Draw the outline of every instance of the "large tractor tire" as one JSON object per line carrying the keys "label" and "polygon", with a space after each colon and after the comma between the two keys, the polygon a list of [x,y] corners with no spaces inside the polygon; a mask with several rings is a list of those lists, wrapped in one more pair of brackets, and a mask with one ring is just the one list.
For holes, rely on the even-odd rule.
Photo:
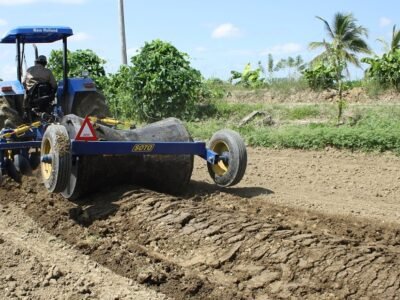
{"label": "large tractor tire", "polygon": [[[13,97],[15,96],[8,96],[6,97],[0,97],[0,129],[4,128],[5,127],[13,127],[22,124],[22,120],[21,115],[17,112],[20,108],[20,101],[19,96]],[[9,125],[12,124],[12,126]]]}
{"label": "large tractor tire", "polygon": [[[193,155],[145,155],[137,156],[133,155],[107,156],[97,155],[99,156],[81,156],[73,160],[72,167],[68,184],[62,193],[65,198],[73,200],[85,195],[115,184],[134,184],[147,187],[155,190],[172,194],[181,194],[190,181],[193,168]],[[186,142],[192,140],[184,125],[178,119],[171,118],[134,130],[116,130],[98,124],[95,129],[97,137],[102,140],[117,141],[128,141],[159,142],[177,141]],[[83,119],[74,115],[66,115],[62,122],[68,132],[69,138],[74,139],[81,126]]]}
{"label": "large tractor tire", "polygon": [[106,117],[112,116],[111,115],[110,111],[106,103],[105,97],[101,94],[97,92],[88,92],[90,93],[85,93],[77,96],[72,107],[71,114],[78,116],[83,118],[87,116]]}

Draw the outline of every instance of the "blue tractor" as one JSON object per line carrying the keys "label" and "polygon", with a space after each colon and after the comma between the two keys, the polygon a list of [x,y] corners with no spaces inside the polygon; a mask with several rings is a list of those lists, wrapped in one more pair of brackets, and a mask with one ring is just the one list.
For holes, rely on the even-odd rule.
{"label": "blue tractor", "polygon": [[[26,96],[30,106],[28,121],[18,126],[8,126],[7,122],[0,123],[0,184],[4,174],[20,182],[23,175],[28,175],[36,168],[40,166],[42,181],[49,192],[60,193],[67,199],[76,199],[85,195],[108,187],[114,184],[132,183],[149,187],[157,190],[174,194],[181,193],[189,183],[193,169],[193,157],[197,155],[205,160],[212,179],[218,186],[226,187],[238,184],[244,175],[247,163],[247,154],[245,145],[238,133],[230,130],[220,130],[213,135],[208,146],[203,142],[194,142],[182,122],[174,118],[170,118],[136,129],[122,130],[115,127],[119,122],[111,118],[103,96],[96,89],[94,82],[87,76],[80,78],[68,78],[68,64],[67,39],[74,34],[69,27],[20,27],[10,31],[0,41],[6,44],[11,43],[16,44],[17,56],[17,81],[0,82],[0,105],[5,105],[8,118],[22,119],[22,101]],[[25,44],[51,43],[62,40],[63,46],[63,79],[59,82],[55,97],[45,86],[36,93],[27,95],[22,82],[22,64],[25,54]]]}
{"label": "blue tractor", "polygon": [[[54,99],[54,93],[45,87],[45,84],[39,84],[29,95],[32,99],[28,99],[32,109],[30,119],[36,119],[35,113],[39,115],[44,112],[55,115],[60,117],[63,114],[74,114],[79,116],[94,115],[102,115],[107,116],[110,114],[102,94],[97,91],[93,80],[86,76],[82,78],[68,78],[68,62],[67,39],[74,34],[72,29],[67,27],[18,27],[8,32],[0,41],[1,44],[16,44],[17,76],[17,80],[11,81],[0,81],[0,99],[2,106],[9,106],[0,112],[0,128],[4,127],[7,117],[11,118],[14,123],[20,123],[23,115],[22,102],[24,97],[28,96],[22,83],[23,71],[23,63],[25,59],[26,45],[33,44],[35,48],[35,56],[38,57],[36,44],[50,43],[62,41],[63,45],[63,78],[58,84],[58,88]],[[50,107],[59,109],[57,112],[53,111],[48,111]]]}

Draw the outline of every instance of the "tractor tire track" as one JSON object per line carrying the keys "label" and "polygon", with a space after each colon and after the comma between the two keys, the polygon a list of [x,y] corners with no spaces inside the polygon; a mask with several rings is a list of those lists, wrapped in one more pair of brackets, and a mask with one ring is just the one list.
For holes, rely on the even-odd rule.
{"label": "tractor tire track", "polygon": [[[288,209],[260,213],[224,207],[216,207],[212,204],[220,198],[227,196],[223,193],[216,193],[206,196],[201,200],[191,195],[180,198],[132,187],[121,187],[111,192],[94,195],[80,202],[72,203],[53,195],[44,197],[45,193],[40,186],[31,182],[20,187],[23,193],[9,189],[20,197],[19,204],[24,203],[25,211],[48,231],[61,238],[94,261],[123,276],[147,285],[155,290],[177,299],[257,299],[267,296],[276,300],[291,297],[320,299],[343,298],[356,299],[367,296],[372,298],[399,299],[400,291],[400,255],[398,230],[391,228],[382,228],[362,223],[355,225],[350,222],[326,218],[327,225],[337,224],[337,233],[333,233],[322,225],[318,227],[309,225],[323,217],[306,212],[301,216]],[[371,231],[379,232],[386,229],[385,237],[375,238]],[[358,232],[358,236],[343,234],[350,231]]]}
{"label": "tractor tire track", "polygon": [[152,299],[156,300],[167,299],[164,295],[158,294],[144,286],[140,286],[127,278],[117,275],[99,264],[90,260],[89,256],[83,255],[64,242],[42,229],[30,218],[26,216],[22,210],[10,202],[6,205],[0,205],[0,224],[1,264],[0,271],[9,273],[0,279],[0,298],[5,299],[42,299],[46,298],[61,299],[118,299]]}
{"label": "tractor tire track", "polygon": [[[395,193],[399,186],[393,179],[399,177],[398,158],[360,155],[331,151],[325,156],[324,152],[280,151],[250,149],[250,168],[247,176],[239,187],[228,189],[219,189],[207,183],[204,166],[198,167],[188,193],[180,198],[131,186],[123,186],[109,190],[105,189],[78,202],[69,202],[57,195],[49,195],[36,177],[26,178],[21,186],[7,180],[0,190],[0,204],[8,207],[15,217],[27,215],[41,228],[81,255],[85,255],[100,266],[105,267],[118,277],[132,280],[174,299],[277,299],[296,298],[319,299],[357,299],[365,297],[373,299],[400,299],[400,234],[397,215],[398,200]],[[16,244],[6,239],[4,249],[12,249]],[[17,245],[21,248],[38,241],[32,239]],[[267,159],[265,165],[253,163],[258,159]],[[32,255],[39,257],[33,246]],[[7,257],[13,260],[12,251]],[[59,263],[69,265],[67,260]]]}

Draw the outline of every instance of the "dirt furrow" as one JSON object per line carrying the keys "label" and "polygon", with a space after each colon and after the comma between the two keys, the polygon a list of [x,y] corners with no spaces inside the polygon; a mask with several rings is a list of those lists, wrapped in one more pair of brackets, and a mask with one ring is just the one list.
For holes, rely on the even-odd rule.
{"label": "dirt furrow", "polygon": [[[21,186],[7,180],[0,190],[0,202],[16,221],[2,224],[3,230],[9,226],[18,233],[18,216],[28,215],[43,229],[63,245],[62,249],[85,255],[93,262],[112,271],[109,285],[120,284],[119,279],[136,281],[174,299],[280,299],[292,297],[314,299],[358,298],[400,299],[400,235],[398,215],[399,199],[395,191],[399,190],[400,161],[397,157],[357,154],[331,150],[323,152],[279,151],[260,149],[249,149],[249,172],[238,188],[220,189],[209,183],[204,165],[196,164],[196,171],[188,192],[180,198],[130,186],[101,191],[77,202],[69,202],[56,195],[49,195],[35,177],[25,180]],[[2,237],[4,249],[20,248],[29,256],[35,257],[42,267],[32,267],[38,273],[32,277],[39,282],[39,292],[48,292],[50,287],[42,287],[39,278],[47,277],[47,268],[71,264],[68,259],[58,262],[54,256],[49,264],[35,247],[27,249],[30,243],[43,244],[46,240],[34,239],[35,232],[27,234],[28,242]],[[93,285],[93,298],[103,293],[97,286],[109,287],[100,279]],[[81,262],[66,271],[70,276],[81,275],[79,268]],[[71,286],[77,277],[67,281],[63,277],[55,281]],[[14,268],[10,266],[2,270],[0,277]],[[12,262],[16,255],[11,252],[6,259]],[[6,288],[10,284],[0,279],[0,283]]]}
{"label": "dirt furrow", "polygon": [[43,230],[19,208],[10,202],[4,206],[0,204],[0,242],[1,246],[0,265],[0,273],[5,276],[0,277],[0,298],[5,299],[115,299],[168,299],[164,295],[159,294],[124,277],[119,276],[95,262],[90,260],[89,256],[83,255],[61,240]]}
{"label": "dirt furrow", "polygon": [[[400,294],[400,286],[397,279],[400,273],[400,238],[396,229],[349,222],[327,218],[321,222],[321,215],[283,209],[254,212],[243,208],[215,207],[213,203],[224,198],[226,193],[213,193],[200,200],[190,194],[183,199],[131,187],[122,187],[110,193],[97,194],[81,202],[73,203],[64,200],[57,196],[44,197],[45,193],[32,182],[23,186],[20,204],[24,203],[25,211],[48,230],[90,257],[94,261],[109,268],[118,274],[138,281],[177,299],[191,297],[195,299],[251,299],[268,295],[272,298],[303,297],[315,298],[348,297],[356,299],[363,296],[394,299]],[[329,230],[333,224],[344,229],[333,232]],[[386,236],[375,236],[376,232],[387,230]]]}

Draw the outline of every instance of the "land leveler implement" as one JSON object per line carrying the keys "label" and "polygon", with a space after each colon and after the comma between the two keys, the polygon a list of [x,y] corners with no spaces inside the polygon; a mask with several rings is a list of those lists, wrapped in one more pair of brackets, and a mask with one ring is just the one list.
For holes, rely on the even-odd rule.
{"label": "land leveler implement", "polygon": [[[229,130],[220,130],[210,139],[208,148],[204,142],[194,142],[182,122],[174,118],[166,119],[137,129],[123,130],[115,128],[119,122],[111,118],[103,97],[96,89],[94,82],[87,76],[80,78],[68,78],[67,38],[74,33],[67,27],[20,27],[10,31],[0,42],[17,44],[17,81],[0,82],[0,101],[7,105],[7,109],[15,114],[15,119],[22,118],[21,104],[24,97],[28,98],[30,106],[27,124],[9,127],[0,117],[0,157],[0,182],[3,175],[7,175],[19,182],[22,175],[27,175],[40,166],[43,182],[48,191],[61,194],[68,199],[75,199],[113,184],[132,183],[146,186],[169,193],[181,193],[189,183],[193,168],[193,156],[197,155],[206,161],[209,173],[216,184],[223,187],[235,185],[243,178],[247,163],[247,152],[243,141],[237,132]],[[52,43],[59,40],[63,40],[63,80],[59,82],[55,97],[39,84],[37,92],[27,94],[21,82],[22,74],[22,65],[26,44]]]}

